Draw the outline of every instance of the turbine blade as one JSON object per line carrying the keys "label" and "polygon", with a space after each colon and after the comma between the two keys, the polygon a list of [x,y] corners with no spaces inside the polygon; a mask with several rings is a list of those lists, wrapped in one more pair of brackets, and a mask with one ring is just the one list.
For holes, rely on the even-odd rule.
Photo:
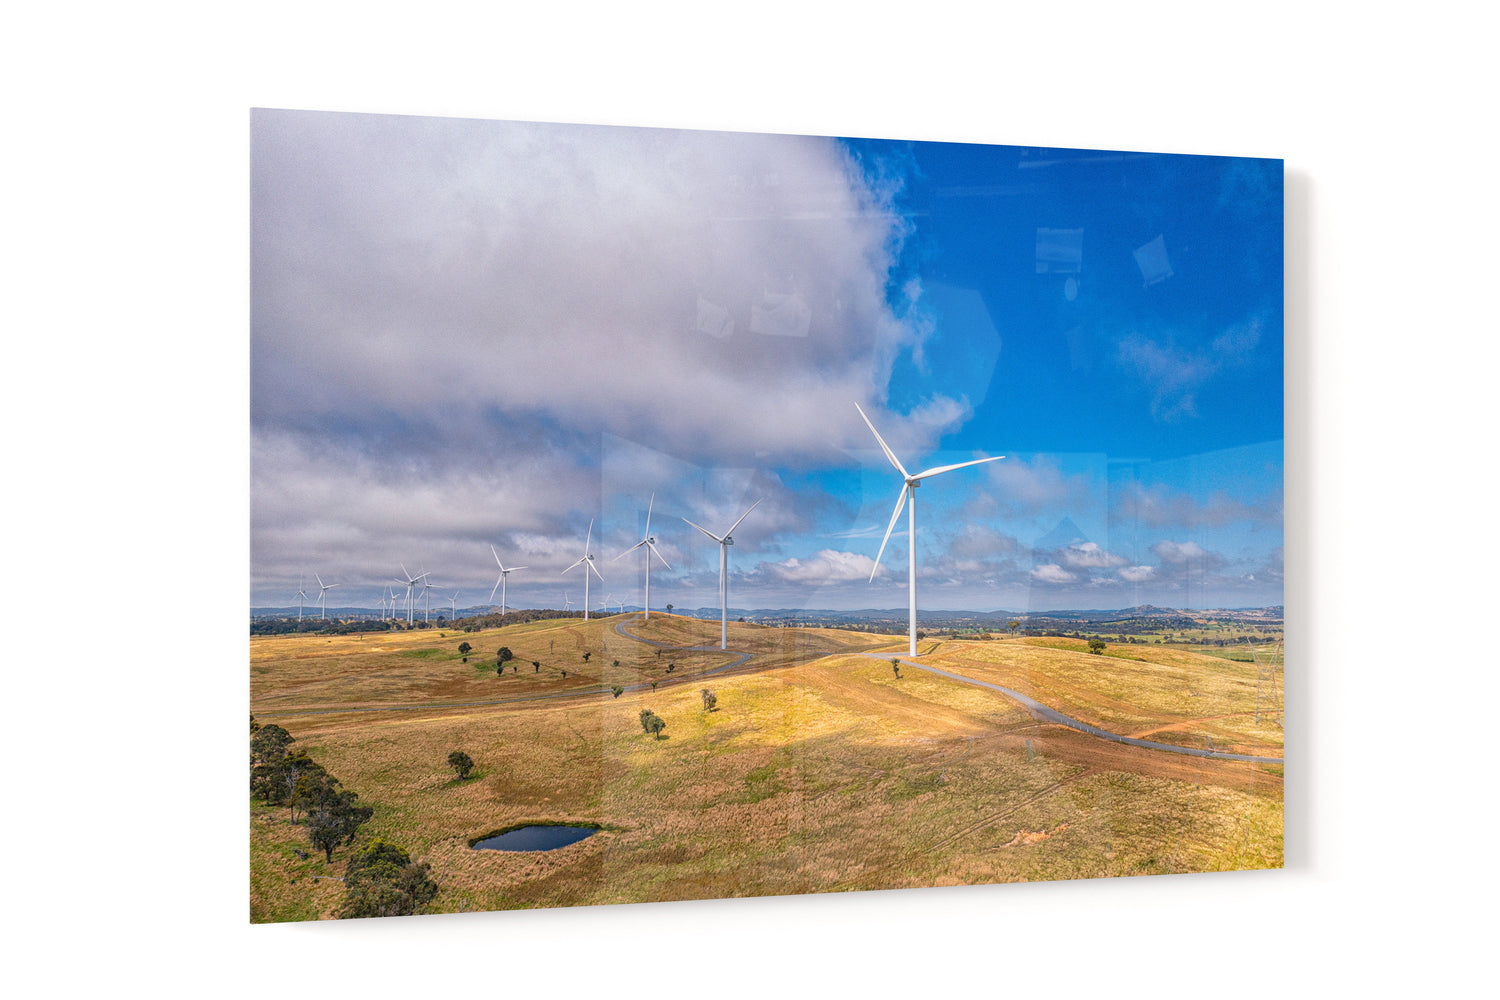
{"label": "turbine blade", "polygon": [[873,425],[863,411],[856,402],[856,408],[874,436],[887,457],[904,478],[909,478],[906,471],[894,454],[875,429]]}
{"label": "turbine blade", "polygon": [[326,589],[322,583],[321,579],[319,575],[315,573],[315,577],[321,589]]}
{"label": "turbine blade", "polygon": [[644,545],[648,544],[647,540],[645,539],[616,556],[610,561],[615,561],[624,556],[629,554]]}
{"label": "turbine blade", "polygon": [[590,569],[594,572],[596,577],[597,577],[603,582],[602,576],[597,569],[592,560],[589,560],[586,565]]}
{"label": "turbine blade", "polygon": [[580,558],[580,559],[563,570],[562,572],[567,572],[588,560],[586,556]]}
{"label": "turbine blade", "polygon": [[914,476],[913,480],[920,480],[931,476],[965,467],[1003,459],[1006,456],[994,456],[976,460],[929,469]]}
{"label": "turbine blade", "polygon": [[909,488],[903,481],[900,494],[887,530],[870,575],[869,581],[873,581],[873,577],[878,569],[881,556],[897,521],[904,508]]}
{"label": "turbine blade", "polygon": [[648,539],[650,535],[649,527],[652,508],[654,505],[654,490],[648,502],[648,513],[646,521],[645,535]]}
{"label": "turbine blade", "polygon": [[654,544],[648,544],[647,547],[650,552],[655,554],[665,567],[671,570],[670,565],[661,555]]}
{"label": "turbine blade", "polygon": [[593,519],[591,519],[586,540],[585,556],[587,556],[591,542],[591,536]]}
{"label": "turbine blade", "polygon": [[500,585],[501,579],[497,579],[496,583],[492,589],[492,593],[488,602],[486,603],[492,603],[494,595],[499,589]]}
{"label": "turbine blade", "polygon": [[723,539],[715,535],[699,525],[685,518],[681,518],[686,522],[716,542],[722,544]]}
{"label": "turbine blade", "polygon": [[758,500],[743,514],[725,534],[724,538],[728,538],[738,526],[748,515],[764,498]]}
{"label": "turbine blade", "polygon": [[505,571],[507,573],[526,569],[529,567],[523,566],[514,566],[510,569]]}
{"label": "turbine blade", "polygon": [[492,554],[496,561],[502,571],[504,570],[503,564],[500,560],[497,553],[492,544],[491,546]]}

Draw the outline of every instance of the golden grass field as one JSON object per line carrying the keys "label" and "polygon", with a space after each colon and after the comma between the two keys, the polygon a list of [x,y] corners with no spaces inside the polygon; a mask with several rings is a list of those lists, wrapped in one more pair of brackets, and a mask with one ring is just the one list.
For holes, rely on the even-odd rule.
{"label": "golden grass field", "polygon": [[[551,620],[472,634],[434,630],[342,637],[270,637],[251,640],[251,709],[258,721],[283,725],[311,755],[377,810],[359,837],[386,836],[429,864],[442,890],[430,910],[457,911],[1273,867],[1283,864],[1281,767],[1196,758],[1110,743],[1057,725],[1043,725],[1001,694],[903,666],[898,680],[888,662],[857,654],[905,649],[901,639],[839,630],[781,629],[730,623],[729,652],[662,651],[617,634],[616,618]],[[1280,756],[1280,729],[1254,725],[1254,666],[1176,650],[1120,647],[1121,656],[1095,656],[1072,639],[926,642],[923,662],[1020,691],[1085,722],[1155,740]],[[342,899],[341,874],[347,846],[327,865],[281,808],[251,807],[251,915],[254,922],[329,917]],[[599,822],[609,828],[556,852],[473,851],[469,840],[515,823],[538,820]],[[717,644],[718,624],[654,613],[650,624],[629,616],[628,630],[663,643]],[[478,762],[473,776],[460,783],[444,763],[455,748]],[[667,720],[661,741],[643,732],[636,716],[645,707]],[[699,682],[695,674],[752,652],[744,666]],[[514,652],[516,673],[495,674],[495,650],[503,644]],[[612,697],[606,687],[652,680],[662,686]],[[716,690],[718,710],[702,711],[702,686]],[[455,651],[462,640],[476,647],[466,665]]]}

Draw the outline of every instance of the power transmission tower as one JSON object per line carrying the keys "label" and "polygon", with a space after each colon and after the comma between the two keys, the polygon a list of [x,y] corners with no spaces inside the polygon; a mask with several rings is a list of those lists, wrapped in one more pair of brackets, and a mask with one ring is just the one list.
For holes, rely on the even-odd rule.
{"label": "power transmission tower", "polygon": [[1259,725],[1263,715],[1277,726],[1283,726],[1283,707],[1280,677],[1284,663],[1283,641],[1278,639],[1269,653],[1263,655],[1247,637],[1246,641],[1250,648],[1257,670],[1257,686],[1255,723]]}

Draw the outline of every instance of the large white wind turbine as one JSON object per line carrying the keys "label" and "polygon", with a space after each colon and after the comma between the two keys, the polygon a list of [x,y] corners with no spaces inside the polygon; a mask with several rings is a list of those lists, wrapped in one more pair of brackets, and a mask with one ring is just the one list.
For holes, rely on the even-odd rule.
{"label": "large white wind turbine", "polygon": [[592,571],[603,582],[602,578],[594,564],[594,556],[590,553],[592,525],[593,521],[591,518],[584,554],[578,561],[566,568],[563,572],[567,572],[581,565],[585,567],[584,575],[585,581],[585,598],[583,605],[585,622],[589,619],[588,597],[589,585],[588,572]]}
{"label": "large white wind turbine", "polygon": [[326,621],[326,607],[325,596],[327,590],[335,588],[338,584],[325,585],[321,580],[320,576],[315,573],[315,577],[318,581],[320,588],[319,600],[322,611],[322,618]]}
{"label": "large white wind turbine", "polygon": [[650,532],[650,517],[652,508],[654,504],[654,492],[648,503],[648,510],[643,539],[635,545],[615,557],[615,561],[644,546],[647,548],[644,612],[644,619],[649,621],[649,595],[651,555],[655,554],[670,571],[671,567],[656,549],[655,541]]}
{"label": "large white wind turbine", "polygon": [[299,577],[299,589],[295,596],[299,601],[299,608],[298,621],[300,622],[302,618],[303,607],[303,603],[307,598],[303,584],[304,577]]}
{"label": "large white wind turbine", "polygon": [[509,573],[528,568],[524,566],[514,566],[508,569],[504,567],[492,545],[492,554],[500,568],[500,573],[492,592],[490,600],[492,603],[495,589],[499,589],[502,597],[501,613],[504,614],[506,610],[505,587],[505,580]]}
{"label": "large white wind turbine", "polygon": [[757,500],[731,527],[722,537],[717,536],[684,517],[683,520],[718,543],[721,548],[720,573],[721,616],[721,649],[727,649],[727,549],[733,542],[732,534],[735,529],[762,500]]}
{"label": "large white wind turbine", "polygon": [[916,593],[916,582],[915,489],[921,484],[921,480],[946,472],[965,467],[999,460],[1005,456],[995,456],[929,469],[914,475],[908,473],[875,429],[864,412],[856,403],[856,408],[876,439],[886,456],[903,478],[903,484],[891,519],[870,576],[871,582],[879,566],[880,558],[903,508],[909,502],[908,515],[909,611],[909,655],[917,656]]}
{"label": "large white wind turbine", "polygon": [[414,602],[413,598],[415,589],[418,582],[424,580],[427,574],[425,572],[415,577],[411,576],[402,563],[402,573],[407,579],[403,581],[399,577],[394,580],[398,583],[404,583],[406,587],[406,603],[408,616],[407,620],[408,624],[412,624],[413,618]]}

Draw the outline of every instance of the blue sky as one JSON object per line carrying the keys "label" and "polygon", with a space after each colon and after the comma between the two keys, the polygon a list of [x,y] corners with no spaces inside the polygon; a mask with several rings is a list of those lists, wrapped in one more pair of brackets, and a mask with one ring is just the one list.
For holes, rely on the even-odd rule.
{"label": "blue sky", "polygon": [[434,602],[485,603],[495,579],[491,545],[520,570],[507,583],[511,604],[560,607],[564,591],[581,602],[582,579],[561,571],[581,555],[590,520],[603,582],[590,597],[642,602],[643,561],[615,556],[639,540],[653,493],[652,532],[672,568],[652,570],[652,606],[716,605],[718,549],[681,519],[721,532],[758,498],[731,551],[731,605],[754,608],[902,608],[906,585],[905,514],[868,582],[900,484],[854,407],[860,404],[909,471],[1003,453],[1004,460],[937,476],[917,490],[919,607],[964,610],[1266,605],[1282,603],[1282,168],[1270,160],[293,112],[257,111],[252,118],[252,605],[288,605],[304,573],[340,583],[330,600],[371,607],[402,565],[432,573]]}

